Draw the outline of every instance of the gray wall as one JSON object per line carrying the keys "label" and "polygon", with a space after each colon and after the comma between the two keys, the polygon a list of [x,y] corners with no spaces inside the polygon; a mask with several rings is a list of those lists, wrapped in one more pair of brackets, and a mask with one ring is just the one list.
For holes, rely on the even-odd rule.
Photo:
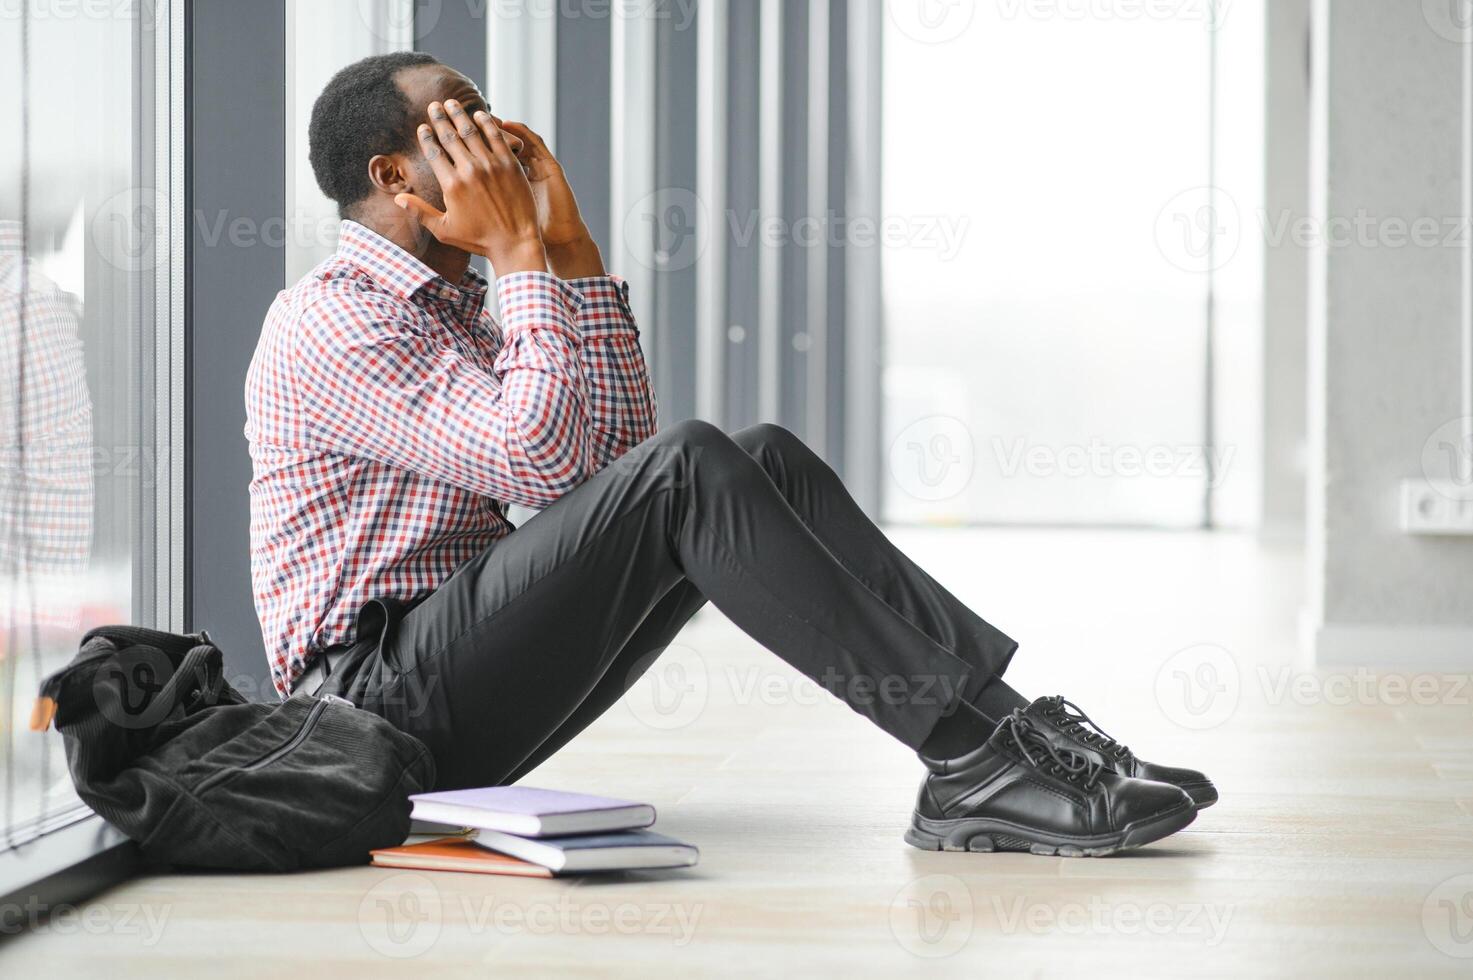
{"label": "gray wall", "polygon": [[1402,480],[1421,476],[1423,447],[1438,428],[1461,414],[1462,246],[1398,244],[1395,221],[1462,221],[1468,161],[1463,152],[1464,43],[1442,35],[1424,12],[1443,6],[1362,0],[1320,1],[1316,7],[1315,191],[1317,217],[1353,220],[1361,212],[1376,220],[1370,233],[1316,248],[1311,344],[1311,480],[1310,555],[1312,640],[1318,660],[1384,663],[1473,662],[1473,540],[1410,537],[1398,529],[1398,489]]}
{"label": "gray wall", "polygon": [[609,80],[611,73],[610,21],[608,17],[559,17],[556,30],[557,73],[556,80],[556,146],[559,157],[580,164],[568,168],[569,179],[590,232],[606,251],[610,246],[611,204],[608,163],[611,149]]}
{"label": "gray wall", "polygon": [[[284,283],[285,246],[268,235],[239,237],[213,235],[220,215],[247,220],[256,230],[285,213],[285,125],[284,0],[193,0],[190,16],[187,194],[187,459],[187,629],[207,628],[226,653],[228,676],[265,679],[267,672],[249,576],[249,486],[251,466],[245,437],[244,380],[266,311]],[[262,697],[270,697],[269,683],[258,688]]]}

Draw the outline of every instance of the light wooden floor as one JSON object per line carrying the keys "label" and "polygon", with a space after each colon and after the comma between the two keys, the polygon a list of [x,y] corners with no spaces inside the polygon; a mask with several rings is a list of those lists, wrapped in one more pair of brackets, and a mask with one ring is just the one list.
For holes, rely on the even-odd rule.
{"label": "light wooden floor", "polygon": [[920,853],[900,841],[920,772],[916,761],[711,614],[696,621],[647,684],[528,782],[647,799],[660,807],[659,829],[699,844],[704,859],[689,873],[556,881],[352,869],[287,877],[175,876],[142,879],[100,897],[65,923],[0,945],[0,977],[256,975],[275,968],[319,976],[736,975],[1229,976],[1472,975],[1473,931],[1473,688],[1442,673],[1369,676],[1296,668],[1294,635],[1302,569],[1296,555],[1266,553],[1247,537],[1135,533],[1008,531],[908,531],[896,535],[915,557],[1024,644],[1009,679],[1027,693],[1066,693],[1149,759],[1202,766],[1215,778],[1224,798],[1179,836],[1122,857],[1092,860]]}

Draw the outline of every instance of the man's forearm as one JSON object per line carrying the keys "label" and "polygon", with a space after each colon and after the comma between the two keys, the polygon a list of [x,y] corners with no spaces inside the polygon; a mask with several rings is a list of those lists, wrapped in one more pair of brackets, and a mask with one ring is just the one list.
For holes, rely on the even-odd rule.
{"label": "man's forearm", "polygon": [[590,236],[565,244],[545,246],[549,270],[555,275],[565,281],[603,276],[606,272],[600,250]]}

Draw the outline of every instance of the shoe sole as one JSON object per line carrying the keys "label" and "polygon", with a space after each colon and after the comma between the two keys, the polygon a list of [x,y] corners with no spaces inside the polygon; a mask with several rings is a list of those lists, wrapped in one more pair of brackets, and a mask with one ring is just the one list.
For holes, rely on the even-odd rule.
{"label": "shoe sole", "polygon": [[1103,857],[1154,842],[1177,832],[1194,821],[1198,808],[1185,802],[1176,807],[1134,822],[1116,833],[1085,838],[1049,834],[1007,822],[982,818],[963,818],[937,821],[914,814],[911,827],[905,833],[906,842],[922,850],[957,852],[1024,852],[1042,856],[1079,857]]}

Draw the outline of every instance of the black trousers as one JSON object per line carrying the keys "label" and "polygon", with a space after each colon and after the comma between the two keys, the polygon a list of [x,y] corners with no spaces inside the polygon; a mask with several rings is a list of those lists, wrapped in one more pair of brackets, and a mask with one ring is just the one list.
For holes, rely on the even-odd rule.
{"label": "black trousers", "polygon": [[917,749],[938,721],[1003,670],[1017,645],[971,611],[893,546],[852,500],[835,473],[789,431],[764,424],[729,436],[708,423],[677,423],[636,448],[456,571],[439,589],[407,609],[390,602],[370,603],[359,620],[358,642],[342,657],[323,690],[344,695],[426,742],[436,759],[441,789],[512,783],[550,756],[618,701],[703,604],[710,600],[742,630],[902,742]]}

